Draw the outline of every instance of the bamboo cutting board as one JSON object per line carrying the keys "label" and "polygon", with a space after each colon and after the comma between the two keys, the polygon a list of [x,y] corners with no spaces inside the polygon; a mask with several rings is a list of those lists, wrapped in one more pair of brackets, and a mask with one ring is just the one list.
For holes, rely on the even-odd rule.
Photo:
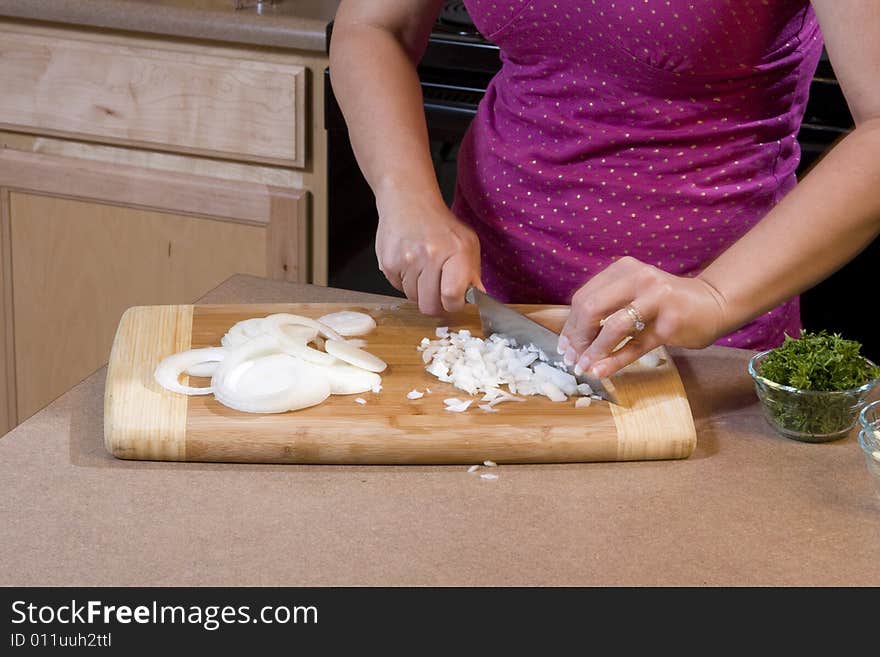
{"label": "bamboo cutting board", "polygon": [[[499,463],[601,461],[688,458],[695,446],[696,436],[690,408],[675,365],[667,354],[661,367],[649,368],[633,365],[611,378],[622,406],[596,400],[588,408],[576,409],[573,401],[554,403],[541,396],[499,405],[497,414],[478,410],[476,401],[464,414],[444,411],[443,398],[468,396],[428,374],[416,348],[423,336],[434,339],[437,326],[448,325],[451,331],[466,328],[481,336],[479,319],[475,307],[469,305],[463,313],[441,319],[422,316],[413,304],[393,305],[304,304],[173,306],[131,307],[121,318],[111,353],[105,389],[105,446],[114,456],[126,459],[232,462],[397,464],[432,463],[479,463],[488,458]],[[242,413],[220,405],[211,395],[189,397],[166,391],[153,381],[153,371],[161,359],[172,353],[191,348],[219,345],[221,336],[237,321],[284,311],[314,317],[342,309],[365,311],[375,317],[378,328],[366,337],[369,350],[387,362],[380,393],[331,397],[318,406],[284,414],[262,415]],[[556,331],[562,325],[567,308],[521,305],[517,308]],[[406,399],[407,391],[429,387],[432,392],[417,400]],[[208,379],[193,379],[192,385],[208,385]],[[365,406],[354,402],[356,396],[367,400]]]}

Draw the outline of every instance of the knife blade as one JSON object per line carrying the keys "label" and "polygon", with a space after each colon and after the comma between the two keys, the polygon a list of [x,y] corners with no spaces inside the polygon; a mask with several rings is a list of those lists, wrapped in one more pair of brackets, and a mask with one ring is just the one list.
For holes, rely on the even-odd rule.
{"label": "knife blade", "polygon": [[496,333],[515,341],[518,346],[527,346],[531,344],[543,351],[551,363],[575,376],[578,382],[588,384],[595,394],[612,403],[619,404],[610,382],[585,374],[579,376],[574,374],[573,369],[565,365],[557,351],[558,335],[530,318],[516,311],[476,288],[470,286],[464,298],[477,306],[485,336]]}

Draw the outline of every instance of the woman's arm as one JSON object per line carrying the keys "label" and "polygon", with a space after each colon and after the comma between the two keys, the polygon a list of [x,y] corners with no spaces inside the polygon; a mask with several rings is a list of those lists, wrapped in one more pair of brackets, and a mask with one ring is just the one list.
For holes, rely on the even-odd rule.
{"label": "woman's arm", "polygon": [[420,59],[443,0],[344,0],[335,17],[330,54],[331,77],[334,91],[344,114],[357,161],[375,194],[380,218],[376,247],[379,266],[390,282],[428,313],[458,310],[464,303],[464,294],[469,283],[479,284],[479,243],[474,233],[451,214],[441,196],[432,163],[416,62]]}
{"label": "woman's arm", "polygon": [[[591,369],[596,376],[607,376],[660,344],[701,348],[827,277],[861,251],[880,233],[880,83],[880,2],[861,0],[843,3],[833,0],[813,0],[827,48],[856,123],[856,128],[833,148],[798,185],[757,224],[694,279],[677,277],[628,257],[617,262],[595,277],[574,295],[571,315],[561,334],[560,347],[579,370]],[[631,303],[643,314],[647,327],[619,351],[612,353],[613,348],[633,330],[632,318],[620,309]],[[609,320],[600,330],[599,321],[610,314]]]}

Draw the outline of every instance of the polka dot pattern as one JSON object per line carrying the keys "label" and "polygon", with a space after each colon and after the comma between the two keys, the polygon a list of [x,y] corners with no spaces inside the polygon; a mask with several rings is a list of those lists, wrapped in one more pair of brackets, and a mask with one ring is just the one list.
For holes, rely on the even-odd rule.
{"label": "polka dot pattern", "polygon": [[[501,47],[503,67],[491,83],[460,149],[454,213],[475,228],[483,246],[483,278],[488,289],[506,301],[565,303],[586,280],[626,254],[678,275],[694,276],[766,214],[794,185],[799,152],[796,136],[821,48],[821,34],[808,0],[464,0],[478,28]],[[780,344],[784,332],[799,329],[799,307],[796,298],[718,342],[734,346],[761,348]]]}

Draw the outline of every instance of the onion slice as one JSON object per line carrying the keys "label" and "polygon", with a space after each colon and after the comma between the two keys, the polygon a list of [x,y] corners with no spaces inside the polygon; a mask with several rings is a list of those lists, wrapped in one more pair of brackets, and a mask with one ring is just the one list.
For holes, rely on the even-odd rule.
{"label": "onion slice", "polygon": [[236,410],[253,413],[279,413],[313,406],[322,402],[330,395],[330,382],[320,369],[302,360],[281,352],[239,362],[215,387],[214,394],[219,402]]}
{"label": "onion slice", "polygon": [[385,370],[387,366],[385,362],[372,354],[350,344],[342,340],[328,339],[325,344],[326,352],[334,356],[340,360],[355,366],[373,372],[381,372]]}
{"label": "onion slice", "polygon": [[329,381],[331,395],[344,395],[364,393],[381,386],[381,377],[377,374],[345,363],[337,362],[337,364],[322,368],[323,373]]}
{"label": "onion slice", "polygon": [[281,329],[285,336],[293,340],[301,341],[305,343],[316,342],[319,340],[318,335],[319,331],[313,327],[304,326],[291,324],[282,326]]}
{"label": "onion slice", "polygon": [[281,327],[291,324],[310,327],[318,331],[324,338],[343,341],[343,337],[330,327],[319,321],[303,316],[285,313],[280,313],[267,316],[265,319],[267,323],[267,333],[274,335],[279,341],[283,342],[287,337],[281,329]]}
{"label": "onion slice", "polygon": [[314,349],[307,344],[296,340],[287,341],[283,346],[282,351],[290,355],[298,357],[310,363],[321,366],[333,366],[339,363],[339,360],[331,354]]}
{"label": "onion slice", "polygon": [[248,341],[248,340],[266,333],[266,328],[264,318],[253,318],[240,321],[233,325],[221,339],[221,345],[230,348],[235,348]]}
{"label": "onion slice", "polygon": [[198,351],[204,352],[204,361],[192,365],[186,368],[186,372],[189,376],[202,377],[212,377],[217,368],[226,355],[226,349],[219,347],[208,347]]}
{"label": "onion slice", "polygon": [[281,352],[277,339],[270,335],[264,335],[249,340],[238,347],[228,350],[226,356],[212,377],[212,386],[216,388],[225,384],[225,380],[241,364],[253,359]]}
{"label": "onion slice", "polygon": [[335,330],[339,335],[347,337],[364,335],[370,332],[376,328],[376,321],[369,315],[364,313],[352,311],[340,311],[324,315],[317,320]]}
{"label": "onion slice", "polygon": [[161,361],[154,372],[154,378],[159,385],[170,391],[188,395],[203,395],[210,394],[214,391],[212,386],[202,387],[183,386],[178,380],[179,376],[191,367],[207,362],[215,358],[215,352],[217,348],[206,348],[204,349],[193,349],[173,354],[167,357]]}

